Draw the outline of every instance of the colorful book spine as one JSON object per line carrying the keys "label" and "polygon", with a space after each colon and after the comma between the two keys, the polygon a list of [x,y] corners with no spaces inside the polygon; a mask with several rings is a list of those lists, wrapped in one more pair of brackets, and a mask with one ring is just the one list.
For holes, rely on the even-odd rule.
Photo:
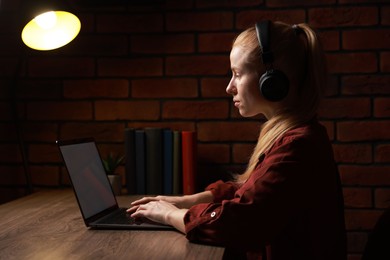
{"label": "colorful book spine", "polygon": [[125,131],[125,180],[127,192],[129,194],[135,194],[136,192],[136,177],[135,150],[135,138],[134,134],[135,130],[131,128],[126,128]]}
{"label": "colorful book spine", "polygon": [[173,131],[169,129],[164,129],[163,132],[163,180],[164,184],[163,191],[164,194],[168,195],[173,193]]}
{"label": "colorful book spine", "polygon": [[146,180],[145,159],[145,131],[141,129],[137,129],[136,131],[135,129],[135,152],[136,184],[136,193],[139,194],[146,194]]}
{"label": "colorful book spine", "polygon": [[178,195],[183,193],[183,189],[182,170],[182,161],[181,136],[181,132],[179,131],[173,131],[173,194],[174,194]]}
{"label": "colorful book spine", "polygon": [[163,193],[163,159],[162,155],[163,149],[162,132],[162,128],[145,128],[146,146],[146,194],[157,195]]}
{"label": "colorful book spine", "polygon": [[183,195],[195,194],[196,190],[197,154],[197,139],[196,132],[192,131],[182,131],[182,166],[183,188]]}

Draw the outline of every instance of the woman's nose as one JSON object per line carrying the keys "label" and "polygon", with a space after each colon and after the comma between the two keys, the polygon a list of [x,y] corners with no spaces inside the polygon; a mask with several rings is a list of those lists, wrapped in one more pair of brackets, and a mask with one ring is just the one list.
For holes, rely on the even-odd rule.
{"label": "woman's nose", "polygon": [[235,88],[233,83],[233,79],[231,79],[226,89],[226,93],[231,94],[229,95],[233,95],[235,92]]}

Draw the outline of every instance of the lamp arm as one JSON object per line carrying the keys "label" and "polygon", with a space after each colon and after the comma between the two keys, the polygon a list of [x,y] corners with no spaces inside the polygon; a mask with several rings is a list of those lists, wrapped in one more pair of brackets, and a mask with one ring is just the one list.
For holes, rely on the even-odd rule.
{"label": "lamp arm", "polygon": [[26,184],[26,190],[29,195],[33,192],[33,188],[30,169],[28,159],[26,148],[23,137],[22,129],[22,125],[20,119],[18,107],[18,95],[17,95],[19,83],[19,78],[21,74],[23,68],[23,64],[25,59],[23,54],[21,54],[18,61],[16,68],[14,77],[10,85],[10,101],[12,117],[15,128],[19,148],[22,158],[24,172]]}

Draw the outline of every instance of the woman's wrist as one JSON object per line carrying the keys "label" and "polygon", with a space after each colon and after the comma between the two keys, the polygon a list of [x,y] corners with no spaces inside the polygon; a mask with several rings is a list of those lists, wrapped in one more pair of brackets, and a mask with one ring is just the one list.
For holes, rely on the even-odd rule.
{"label": "woman's wrist", "polygon": [[177,210],[173,210],[167,213],[165,217],[165,223],[174,227],[181,232],[185,234],[185,230],[184,217],[188,210],[189,209],[175,209]]}
{"label": "woman's wrist", "polygon": [[209,191],[205,191],[203,192],[197,193],[189,195],[184,195],[183,198],[185,202],[184,204],[183,202],[183,208],[189,208],[195,205],[202,203],[209,203],[213,202],[213,196],[211,192]]}

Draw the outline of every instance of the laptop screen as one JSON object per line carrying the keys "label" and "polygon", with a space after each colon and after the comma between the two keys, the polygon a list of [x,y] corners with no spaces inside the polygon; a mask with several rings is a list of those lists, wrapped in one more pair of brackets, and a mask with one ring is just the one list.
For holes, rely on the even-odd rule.
{"label": "laptop screen", "polygon": [[60,144],[60,149],[78,199],[84,218],[89,218],[106,209],[116,205],[116,200],[107,177],[98,151],[96,145],[93,141],[90,141],[85,143],[69,144],[68,145]]}

